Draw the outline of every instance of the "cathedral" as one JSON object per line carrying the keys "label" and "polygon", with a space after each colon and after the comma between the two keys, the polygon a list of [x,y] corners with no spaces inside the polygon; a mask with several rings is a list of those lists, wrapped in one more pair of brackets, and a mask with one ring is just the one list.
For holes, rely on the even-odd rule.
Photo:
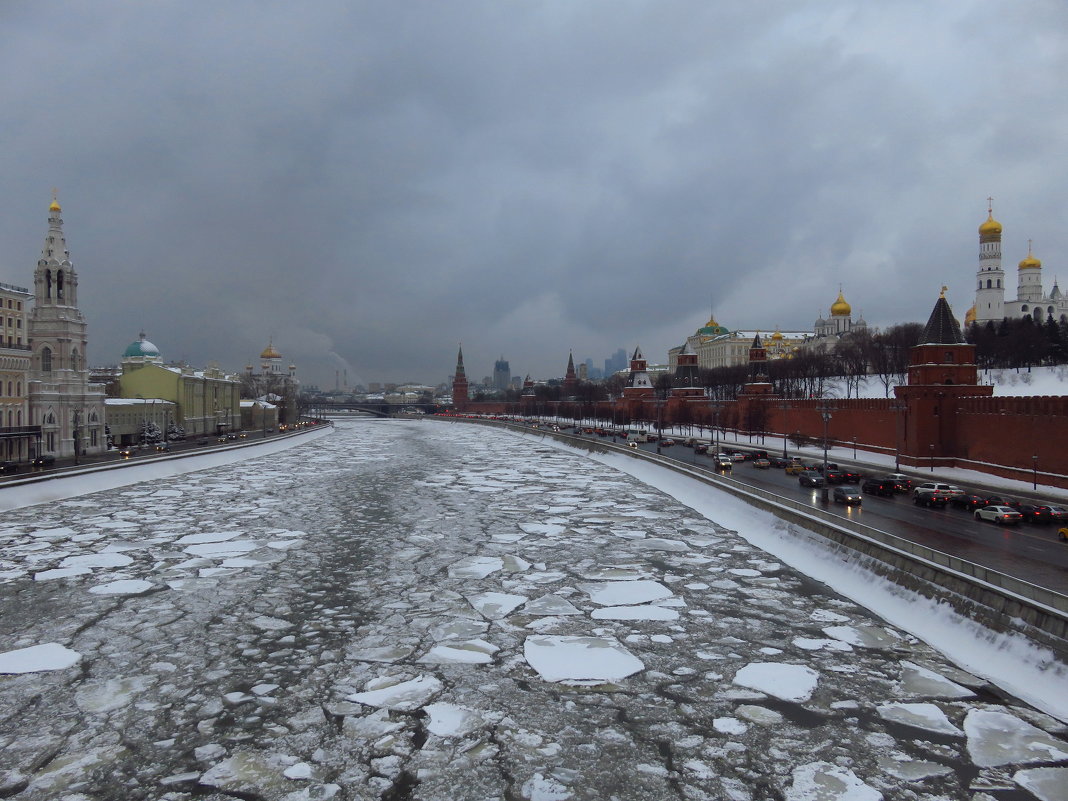
{"label": "cathedral", "polygon": [[965,324],[999,322],[1004,318],[1021,318],[1027,316],[1042,324],[1051,315],[1056,322],[1068,321],[1068,297],[1063,296],[1055,280],[1048,295],[1044,290],[1042,280],[1042,262],[1032,254],[1030,243],[1027,256],[1018,263],[1016,300],[1005,300],[1006,283],[1001,261],[1002,225],[992,217],[992,204],[988,209],[988,219],[979,226],[979,262],[975,303],[965,316]]}

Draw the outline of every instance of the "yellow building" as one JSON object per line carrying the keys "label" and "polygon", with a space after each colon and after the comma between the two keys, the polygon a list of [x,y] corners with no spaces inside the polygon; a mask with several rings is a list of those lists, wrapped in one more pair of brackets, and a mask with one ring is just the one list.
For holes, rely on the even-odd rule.
{"label": "yellow building", "polygon": [[227,375],[216,367],[199,370],[183,366],[170,366],[162,364],[158,349],[142,335],[127,348],[122,360],[123,373],[119,381],[121,398],[163,399],[174,404],[177,425],[183,428],[189,437],[224,433],[237,430],[241,427],[240,382],[237,376]]}

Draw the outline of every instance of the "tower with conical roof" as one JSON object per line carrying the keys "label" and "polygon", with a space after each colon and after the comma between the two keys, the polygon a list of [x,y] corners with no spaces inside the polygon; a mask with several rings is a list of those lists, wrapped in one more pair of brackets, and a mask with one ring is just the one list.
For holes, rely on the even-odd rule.
{"label": "tower with conical roof", "polygon": [[48,229],[34,275],[35,304],[27,323],[31,356],[31,367],[28,385],[31,424],[41,426],[41,440],[38,453],[63,457],[104,452],[106,445],[104,430],[104,394],[102,385],[90,384],[87,357],[87,324],[78,307],[78,280],[65,239],[60,203],[54,198],[49,208]]}
{"label": "tower with conical roof", "polygon": [[977,286],[975,306],[975,321],[980,324],[990,321],[1000,321],[1005,315],[1004,305],[1005,297],[1004,274],[1001,263],[1002,225],[992,217],[992,198],[988,198],[988,218],[978,227],[979,241],[979,264],[977,274]]}
{"label": "tower with conical roof", "polygon": [[961,398],[993,395],[993,386],[978,385],[978,372],[975,360],[975,346],[965,342],[960,327],[945,297],[946,287],[943,287],[922,333],[920,343],[911,349],[907,384],[895,387],[895,396],[906,403],[906,413],[898,422],[898,448],[905,463],[927,466],[937,464],[939,459],[967,453],[966,443],[957,443],[956,406]]}
{"label": "tower with conical roof", "polygon": [[569,352],[569,358],[565,373],[562,390],[564,398],[574,398],[577,392],[578,381],[573,359],[573,352]]}
{"label": "tower with conical roof", "polygon": [[624,398],[634,398],[651,397],[654,393],[653,385],[647,370],[647,362],[643,355],[639,346],[635,350],[630,361],[630,371],[627,379],[627,383],[623,390]]}
{"label": "tower with conical roof", "polygon": [[458,352],[457,361],[453,379],[452,389],[453,405],[454,409],[461,411],[466,407],[469,398],[468,393],[468,381],[466,377],[462,351],[462,345],[460,345]]}
{"label": "tower with conical roof", "polygon": [[704,398],[705,392],[701,386],[698,365],[698,356],[688,340],[682,347],[677,356],[676,366],[672,381],[671,398]]}

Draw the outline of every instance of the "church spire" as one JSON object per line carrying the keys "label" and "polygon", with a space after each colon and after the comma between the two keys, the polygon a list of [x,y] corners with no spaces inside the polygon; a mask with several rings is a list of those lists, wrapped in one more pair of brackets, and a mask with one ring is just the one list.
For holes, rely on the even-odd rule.
{"label": "church spire", "polygon": [[466,378],[461,344],[458,351],[457,361],[453,379],[453,405],[456,410],[462,411],[468,402],[468,382]]}
{"label": "church spire", "polygon": [[35,304],[47,306],[77,306],[77,276],[73,268],[65,238],[60,206],[53,189],[53,199],[49,207],[48,230],[45,236],[40,257],[35,272]]}

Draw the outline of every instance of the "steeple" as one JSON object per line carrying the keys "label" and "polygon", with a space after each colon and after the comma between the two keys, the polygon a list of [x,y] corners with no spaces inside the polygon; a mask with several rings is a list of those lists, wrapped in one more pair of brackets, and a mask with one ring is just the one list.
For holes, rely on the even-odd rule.
{"label": "steeple", "polygon": [[462,347],[462,343],[459,348],[456,367],[455,372],[455,377],[465,377],[465,370],[463,360]]}
{"label": "steeple", "polygon": [[942,291],[936,302],[920,340],[920,344],[963,344],[964,340],[958,323],[953,315],[945,296],[948,287],[943,286]]}
{"label": "steeple", "polygon": [[466,378],[461,344],[458,351],[457,361],[453,379],[453,405],[455,409],[462,411],[468,402],[468,382]]}
{"label": "steeple", "polygon": [[563,394],[567,397],[571,397],[575,395],[577,388],[577,378],[573,358],[573,353],[569,351],[569,358],[565,374],[563,385]]}
{"label": "steeple", "polygon": [[53,200],[49,207],[48,227],[35,273],[35,305],[62,306],[77,307],[77,276],[73,268],[62,227],[61,208],[53,192]]}

